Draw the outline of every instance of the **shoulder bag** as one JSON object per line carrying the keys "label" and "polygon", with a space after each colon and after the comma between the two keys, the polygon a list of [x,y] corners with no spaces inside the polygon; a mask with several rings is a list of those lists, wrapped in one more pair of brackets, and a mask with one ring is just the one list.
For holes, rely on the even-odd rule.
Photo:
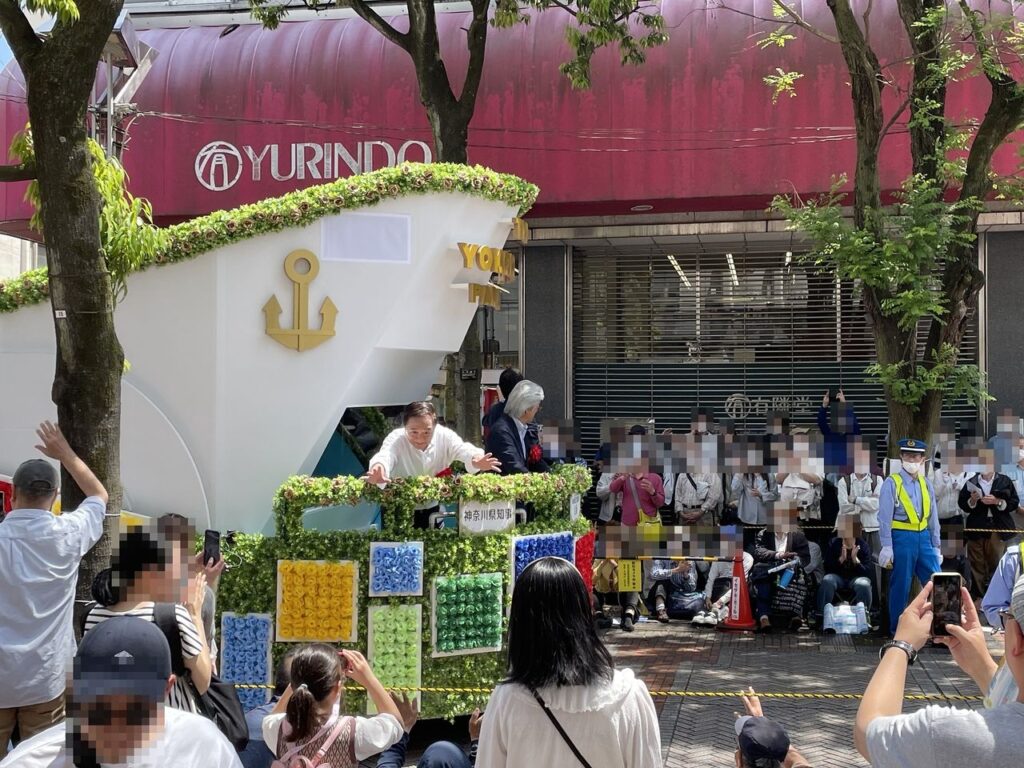
{"label": "shoulder bag", "polygon": [[227,738],[238,751],[245,749],[249,739],[249,733],[244,711],[234,685],[221,679],[215,674],[211,674],[210,685],[205,693],[200,694],[195,687],[187,670],[184,666],[180,633],[178,626],[175,605],[166,603],[154,604],[154,622],[167,638],[170,648],[173,670],[175,674],[185,680],[201,714],[210,719]]}
{"label": "shoulder bag", "polygon": [[560,735],[579,762],[585,768],[592,768],[565,731],[538,692],[534,689],[530,689],[532,694]]}

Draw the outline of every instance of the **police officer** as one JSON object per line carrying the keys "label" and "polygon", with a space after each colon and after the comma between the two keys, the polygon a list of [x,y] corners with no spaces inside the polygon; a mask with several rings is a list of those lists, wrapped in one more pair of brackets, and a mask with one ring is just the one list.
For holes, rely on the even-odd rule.
{"label": "police officer", "polygon": [[899,440],[901,469],[884,480],[879,493],[879,532],[882,548],[879,555],[879,566],[892,569],[888,599],[890,631],[894,631],[907,604],[912,580],[915,574],[922,585],[929,581],[933,573],[941,569],[940,531],[933,487],[924,474],[925,442],[913,439]]}

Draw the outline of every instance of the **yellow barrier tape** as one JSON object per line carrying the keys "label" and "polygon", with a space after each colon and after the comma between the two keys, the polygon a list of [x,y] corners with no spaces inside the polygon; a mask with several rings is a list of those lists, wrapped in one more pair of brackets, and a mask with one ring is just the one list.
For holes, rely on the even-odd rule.
{"label": "yellow barrier tape", "polygon": [[[759,698],[786,699],[804,699],[859,700],[864,694],[854,693],[786,692],[756,692]],[[747,694],[742,691],[659,691],[653,690],[649,692],[652,697],[708,698],[738,698]],[[454,694],[490,694],[494,688],[442,687],[389,687],[388,691]],[[935,694],[905,694],[904,700],[947,701],[982,701],[984,697],[937,693]],[[271,684],[244,684],[236,683],[235,688],[247,689],[274,688]],[[346,686],[346,690],[355,692],[365,690],[357,686]]]}

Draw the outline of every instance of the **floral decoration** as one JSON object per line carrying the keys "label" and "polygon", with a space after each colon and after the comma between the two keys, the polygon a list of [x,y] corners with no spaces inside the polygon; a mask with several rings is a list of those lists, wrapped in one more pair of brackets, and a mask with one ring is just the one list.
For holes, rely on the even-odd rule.
{"label": "floral decoration", "polygon": [[[239,615],[225,612],[222,616],[219,660],[221,677],[227,682],[250,684],[266,684],[271,682],[271,672],[270,657],[272,617],[266,614]],[[269,699],[269,688],[237,688],[239,698],[246,712],[266,703]]]}
{"label": "floral decoration", "polygon": [[528,565],[538,559],[550,556],[563,558],[571,563],[575,563],[575,546],[573,534],[569,532],[560,532],[527,536],[515,537],[512,545],[513,583],[517,580]]}
{"label": "floral decoration", "polygon": [[335,642],[356,642],[355,602],[358,577],[356,564],[352,562],[337,562],[280,560],[278,566],[277,640],[287,642],[312,641]]}
{"label": "floral decoration", "polygon": [[435,655],[476,652],[501,649],[503,620],[502,577],[500,573],[437,577],[434,583],[433,632]]}
{"label": "floral decoration", "polygon": [[536,465],[541,462],[543,457],[542,450],[539,444],[535,444],[530,447],[528,458],[528,465]]}
{"label": "floral decoration", "polygon": [[370,546],[370,582],[369,597],[400,596],[418,596],[423,594],[423,542],[390,543],[386,542],[373,542]]}
{"label": "floral decoration", "polygon": [[[139,264],[139,269],[185,261],[220,247],[265,234],[306,226],[320,219],[343,211],[367,207],[386,200],[414,194],[441,193],[461,193],[512,205],[523,215],[533,204],[539,192],[537,187],[514,176],[499,173],[482,167],[457,164],[422,164],[406,163],[397,167],[384,169],[315,186],[227,211],[218,211],[166,228],[165,245]],[[8,281],[0,281],[0,312],[12,312],[24,306],[40,303],[48,297],[46,269],[42,268]]]}
{"label": "floral decoration", "polygon": [[[418,604],[375,605],[369,609],[369,661],[378,679],[387,689],[417,688],[421,686],[422,623],[422,606]],[[409,693],[409,698],[417,702],[421,696],[417,693]],[[372,714],[376,710],[371,706],[369,710]]]}
{"label": "floral decoration", "polygon": [[583,579],[589,594],[593,591],[593,573],[594,553],[596,537],[596,531],[592,530],[585,535],[578,538],[575,544],[575,564]]}

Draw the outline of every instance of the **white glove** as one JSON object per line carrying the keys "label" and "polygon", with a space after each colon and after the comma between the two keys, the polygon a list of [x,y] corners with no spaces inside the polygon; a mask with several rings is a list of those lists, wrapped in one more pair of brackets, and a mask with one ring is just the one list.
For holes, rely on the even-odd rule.
{"label": "white glove", "polygon": [[887,547],[882,548],[879,554],[878,561],[879,565],[883,568],[887,568],[893,563],[894,555],[892,547]]}

